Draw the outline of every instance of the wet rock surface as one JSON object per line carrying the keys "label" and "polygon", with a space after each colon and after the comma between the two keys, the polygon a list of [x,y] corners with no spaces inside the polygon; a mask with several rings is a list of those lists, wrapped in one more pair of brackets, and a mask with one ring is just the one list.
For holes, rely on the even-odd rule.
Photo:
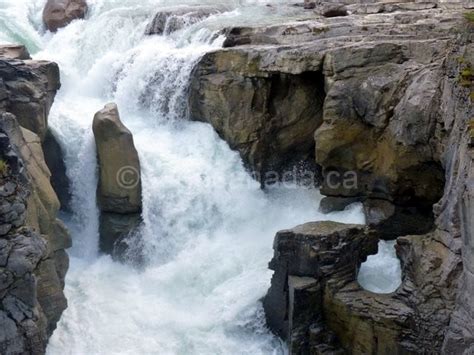
{"label": "wet rock surface", "polygon": [[101,212],[100,232],[101,238],[100,246],[102,251],[114,254],[114,244],[122,239],[126,238],[139,224],[142,207],[141,173],[139,157],[135,147],[132,134],[121,122],[118,109],[115,104],[108,104],[94,116],[93,129],[97,148],[99,168],[98,202]]}
{"label": "wet rock surface", "polygon": [[272,280],[272,285],[264,301],[264,307],[267,318],[267,323],[272,330],[288,342],[292,353],[306,353],[310,351],[309,328],[323,324],[323,313],[326,308],[324,298],[328,284],[335,283],[340,287],[355,280],[358,268],[368,255],[376,253],[378,240],[376,236],[368,232],[364,226],[348,225],[332,222],[318,222],[303,225],[287,231],[282,231],[277,234],[274,244],[274,257],[270,264],[270,268],[275,271]]}

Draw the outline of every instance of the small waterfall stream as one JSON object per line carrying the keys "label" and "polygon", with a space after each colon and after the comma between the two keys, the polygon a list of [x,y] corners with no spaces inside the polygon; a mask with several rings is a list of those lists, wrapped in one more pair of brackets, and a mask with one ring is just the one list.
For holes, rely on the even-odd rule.
{"label": "small waterfall stream", "polygon": [[[342,212],[324,215],[318,212],[320,196],[317,190],[281,187],[264,192],[245,170],[238,154],[230,150],[209,125],[186,121],[186,91],[189,77],[194,66],[204,53],[220,47],[223,40],[217,31],[229,24],[273,21],[282,15],[274,8],[252,6],[264,1],[219,1],[230,10],[167,36],[144,37],[144,31],[152,16],[162,6],[169,6],[173,1],[145,0],[90,0],[90,11],[87,21],[77,21],[53,35],[41,32],[41,10],[46,0],[27,1],[3,0],[7,5],[1,14],[2,28],[0,40],[26,43],[36,58],[52,60],[60,64],[63,86],[56,98],[50,117],[50,124],[65,149],[67,167],[73,190],[73,214],[67,218],[74,242],[66,289],[69,306],[50,342],[48,354],[284,354],[286,348],[266,329],[260,300],[268,290],[271,274],[267,266],[272,254],[272,242],[276,231],[310,221],[329,219],[349,223],[364,223],[360,205]],[[94,141],[91,128],[93,114],[110,101],[117,102],[124,122],[133,133],[143,169],[144,224],[142,235],[148,266],[143,270],[137,270],[98,254],[98,211],[96,205],[97,167]],[[18,28],[15,37],[9,32],[13,23]],[[185,1],[202,4],[207,1]]]}

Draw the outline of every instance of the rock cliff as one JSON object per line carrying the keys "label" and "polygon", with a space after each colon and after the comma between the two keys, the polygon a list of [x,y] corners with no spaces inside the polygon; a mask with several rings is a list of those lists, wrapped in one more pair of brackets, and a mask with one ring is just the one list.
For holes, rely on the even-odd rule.
{"label": "rock cliff", "polygon": [[[373,3],[308,2],[297,20],[271,26],[229,28],[225,48],[205,55],[194,71],[190,96],[191,118],[211,123],[218,133],[240,152],[248,167],[262,173],[274,169],[285,169],[296,160],[313,160],[322,171],[321,190],[327,197],[323,204],[326,211],[343,208],[354,201],[363,201],[369,229],[379,238],[398,239],[397,250],[403,269],[403,284],[392,295],[376,295],[361,289],[356,281],[356,271],[363,257],[353,260],[350,276],[340,275],[335,268],[333,278],[315,277],[319,268],[338,263],[339,249],[317,247],[313,252],[321,256],[312,264],[314,254],[302,255],[300,262],[314,265],[304,273],[287,270],[288,261],[281,255],[294,255],[309,242],[297,233],[283,232],[277,235],[271,268],[276,271],[265,305],[269,327],[289,341],[292,353],[354,353],[365,354],[438,353],[469,353],[473,351],[474,304],[469,294],[473,292],[473,235],[472,130],[473,26],[463,15],[472,4],[457,2],[386,2]],[[282,234],[295,239],[284,253],[279,248]],[[318,236],[318,227],[308,235]]]}
{"label": "rock cliff", "polygon": [[24,47],[19,50],[9,51],[0,60],[0,85],[2,93],[0,103],[0,183],[1,187],[0,200],[1,211],[0,220],[0,270],[1,326],[0,352],[7,354],[29,353],[34,354],[43,354],[48,340],[68,303],[62,291],[69,261],[66,251],[71,245],[71,239],[65,225],[56,217],[61,206],[50,181],[51,172],[45,161],[42,145],[42,141],[47,129],[47,116],[56,92],[59,87],[59,71],[54,63],[18,59],[26,57]]}

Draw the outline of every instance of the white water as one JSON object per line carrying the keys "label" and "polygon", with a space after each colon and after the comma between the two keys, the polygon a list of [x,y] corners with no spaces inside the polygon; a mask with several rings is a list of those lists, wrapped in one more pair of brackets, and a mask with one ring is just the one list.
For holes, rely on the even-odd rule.
{"label": "white water", "polygon": [[397,290],[401,283],[401,267],[400,262],[396,255],[395,245],[396,241],[380,241],[378,254],[369,256],[366,262],[362,264],[359,271],[358,280],[359,284],[366,290],[376,293],[386,294],[391,293]]}
{"label": "white water", "polygon": [[[1,41],[26,43],[36,58],[54,60],[60,64],[63,86],[50,113],[50,122],[65,148],[68,174],[73,183],[73,215],[69,223],[74,239],[70,270],[67,276],[66,294],[70,304],[48,346],[48,354],[276,354],[285,353],[285,348],[265,327],[260,300],[268,290],[271,274],[266,266],[272,255],[272,243],[275,232],[304,222],[327,219],[351,223],[363,223],[363,217],[359,207],[330,215],[322,215],[317,211],[320,197],[317,191],[281,187],[264,193],[245,171],[238,155],[217,137],[210,126],[185,120],[186,110],[185,101],[187,83],[192,67],[204,52],[220,47],[222,40],[214,35],[216,30],[230,24],[272,21],[283,15],[271,7],[248,7],[264,1],[220,1],[231,10],[168,37],[144,38],[143,33],[146,25],[160,6],[169,5],[174,1],[142,0],[90,0],[91,9],[87,21],[76,21],[56,34],[44,33],[41,27],[41,10],[46,0],[0,0]],[[141,231],[149,267],[139,271],[98,254],[98,214],[95,197],[97,178],[94,141],[91,130],[92,115],[110,100],[118,103],[123,122],[133,131],[143,170],[144,225]],[[206,1],[186,1],[202,4]]]}

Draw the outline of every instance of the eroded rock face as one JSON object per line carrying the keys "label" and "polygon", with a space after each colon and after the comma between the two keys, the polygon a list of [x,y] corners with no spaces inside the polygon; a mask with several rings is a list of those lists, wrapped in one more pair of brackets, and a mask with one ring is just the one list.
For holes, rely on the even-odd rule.
{"label": "eroded rock face", "polygon": [[38,279],[37,297],[47,321],[47,332],[49,336],[56,327],[62,313],[67,308],[67,302],[63,292],[64,284],[64,278],[68,268],[68,259],[65,250],[72,246],[72,241],[69,232],[62,222],[57,217],[60,206],[59,201],[50,183],[51,174],[45,162],[40,140],[35,134],[19,126],[14,116],[10,114],[1,114],[0,119],[2,129],[7,132],[11,143],[15,148],[24,165],[25,173],[28,180],[28,193],[25,225],[45,237],[47,250],[44,260],[35,270],[35,274]]}
{"label": "eroded rock face", "polygon": [[275,271],[272,280],[272,285],[264,301],[264,307],[269,327],[289,343],[291,352],[295,354],[306,353],[310,350],[309,328],[322,324],[323,313],[325,308],[324,296],[329,283],[336,283],[340,287],[356,278],[358,268],[368,255],[376,253],[378,240],[375,235],[368,232],[364,226],[354,225],[348,225],[332,222],[319,222],[302,225],[287,231],[282,231],[277,234],[274,244],[274,257],[270,264],[270,268]]}
{"label": "eroded rock face", "polygon": [[[1,95],[0,106],[0,156],[2,168],[0,172],[0,278],[0,297],[2,306],[0,308],[0,352],[8,354],[26,353],[31,354],[43,354],[49,338],[67,305],[63,290],[69,260],[65,250],[71,246],[71,238],[65,226],[57,217],[59,202],[50,182],[51,172],[45,162],[40,136],[20,125],[19,121],[42,134],[46,126],[48,112],[59,84],[59,72],[55,63],[24,60],[10,60],[6,56],[19,58],[24,57],[20,52],[7,54],[3,53],[0,62],[2,74],[0,78]],[[20,120],[6,110],[22,115]]]}
{"label": "eroded rock face", "polygon": [[86,0],[48,0],[45,6],[43,13],[43,21],[47,29],[52,32],[56,32],[60,28],[67,26],[71,22],[76,19],[83,19],[87,12],[88,8]]}
{"label": "eroded rock face", "polygon": [[[463,3],[398,3],[346,4],[347,16],[325,17],[323,10],[339,3],[315,7],[313,19],[278,25],[230,29],[229,48],[205,55],[197,69],[195,77],[204,78],[205,85],[193,84],[192,93],[198,92],[194,112],[205,111],[204,104],[213,109],[212,114],[199,113],[249,162],[246,146],[233,143],[234,136],[245,130],[238,126],[247,119],[241,117],[253,95],[247,96],[245,102],[233,103],[225,91],[234,83],[228,78],[238,78],[236,87],[244,87],[243,75],[250,83],[265,75],[297,75],[310,72],[322,75],[324,86],[322,121],[315,129],[315,161],[323,168],[324,178],[322,192],[329,197],[323,206],[326,210],[341,209],[353,201],[362,201],[369,225],[379,238],[398,239],[397,250],[403,266],[403,285],[392,295],[375,295],[361,289],[354,280],[335,277],[322,288],[312,276],[320,266],[337,262],[338,256],[329,251],[308,275],[286,273],[288,260],[277,261],[280,253],[277,249],[271,267],[277,270],[268,296],[275,301],[265,301],[270,326],[279,334],[290,340],[292,353],[328,353],[340,352],[390,354],[407,353],[469,353],[473,348],[474,306],[470,295],[473,283],[472,256],[472,173],[472,83],[465,84],[462,71],[473,67],[472,46],[472,28],[463,21]],[[306,254],[300,264],[311,263],[314,256]],[[262,136],[250,141],[257,147]],[[344,185],[346,173],[351,173],[349,183]],[[231,102],[232,111],[224,104],[220,102]],[[294,255],[300,247],[292,246]]]}
{"label": "eroded rock face", "polygon": [[[7,165],[0,178],[0,204],[1,208],[0,225],[0,275],[1,303],[0,317],[1,329],[0,346],[1,352],[7,354],[20,353],[43,354],[49,337],[55,329],[61,315],[67,305],[63,292],[65,275],[68,267],[68,258],[64,249],[70,247],[70,239],[67,231],[60,221],[56,219],[55,205],[48,205],[42,192],[48,191],[47,186],[40,186],[44,172],[37,169],[41,163],[41,156],[36,154],[34,145],[41,147],[37,135],[35,143],[26,140],[13,115],[3,113],[0,117],[0,138],[1,158]],[[39,202],[44,212],[41,222],[32,211],[32,206]],[[21,138],[23,145],[16,145]]]}
{"label": "eroded rock face", "polygon": [[121,239],[127,237],[132,230],[136,228],[139,223],[142,206],[141,189],[141,174],[139,158],[133,140],[132,134],[121,122],[117,106],[113,104],[108,104],[94,116],[93,129],[97,148],[100,178],[97,192],[99,205],[102,213],[100,226],[101,242],[101,248],[104,252],[113,253],[115,243]]}
{"label": "eroded rock face", "polygon": [[5,112],[10,112],[16,116],[21,126],[35,133],[43,140],[47,132],[48,118],[49,111],[52,105],[57,91],[60,87],[59,69],[56,63],[45,61],[33,61],[27,60],[9,59],[5,57],[0,57],[0,111]]}
{"label": "eroded rock face", "polygon": [[238,150],[249,169],[262,175],[269,171],[282,171],[297,163],[314,160],[314,143],[311,135],[322,122],[322,106],[324,98],[324,88],[322,75],[314,72],[274,72],[272,68],[266,68],[262,65],[265,60],[265,54],[254,51],[234,51],[230,50],[210,53],[204,56],[194,72],[191,86],[190,105],[190,113],[192,119],[210,123],[223,138],[230,144],[231,148]]}

